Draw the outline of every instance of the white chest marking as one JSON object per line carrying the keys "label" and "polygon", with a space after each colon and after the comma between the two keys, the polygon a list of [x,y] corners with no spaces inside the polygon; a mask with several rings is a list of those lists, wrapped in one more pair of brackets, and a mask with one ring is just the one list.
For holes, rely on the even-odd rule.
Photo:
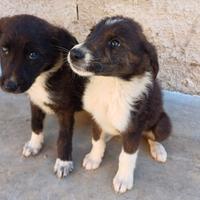
{"label": "white chest marking", "polygon": [[91,113],[93,117],[105,132],[115,135],[126,130],[130,119],[130,113],[133,108],[134,110],[134,104],[140,99],[142,94],[147,92],[147,86],[151,84],[151,77],[150,73],[145,73],[145,75],[140,77],[135,77],[128,82],[115,77],[111,77],[95,76],[91,77],[84,94],[83,99],[84,107],[87,111]]}
{"label": "white chest marking", "polygon": [[48,91],[46,90],[45,85],[47,79],[49,74],[47,73],[49,72],[44,72],[46,73],[43,73],[38,77],[37,78],[31,87],[27,92],[29,96],[31,101],[36,105],[41,108],[44,112],[49,114],[53,114],[53,110],[52,110],[47,106],[44,104],[50,104],[52,103],[49,97]]}
{"label": "white chest marking", "polygon": [[46,82],[50,74],[57,71],[62,65],[63,61],[62,62],[62,58],[59,58],[57,62],[54,67],[50,70],[46,72],[44,72],[40,75],[37,77],[35,81],[31,87],[27,92],[29,96],[31,101],[36,105],[42,109],[45,113],[50,114],[54,114],[54,111],[49,107],[45,104],[51,104],[53,103],[50,98],[49,93],[46,88]]}

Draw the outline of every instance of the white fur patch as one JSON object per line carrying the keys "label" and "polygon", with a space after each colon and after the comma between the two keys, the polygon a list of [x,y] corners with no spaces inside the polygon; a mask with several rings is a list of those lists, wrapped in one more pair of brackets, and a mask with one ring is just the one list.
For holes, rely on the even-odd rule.
{"label": "white fur patch", "polygon": [[24,145],[22,154],[24,155],[22,156],[29,157],[30,155],[34,155],[38,154],[42,147],[44,141],[44,137],[43,133],[37,134],[33,132],[32,131],[32,135],[30,140]]}
{"label": "white fur patch", "polygon": [[49,97],[48,91],[46,90],[45,85],[47,79],[49,74],[45,72],[46,73],[43,73],[38,77],[37,78],[31,87],[27,92],[29,96],[31,101],[36,105],[39,107],[45,112],[49,114],[53,114],[53,112],[49,107],[45,105],[45,103],[50,104],[52,103]]}
{"label": "white fur patch", "polygon": [[58,158],[57,157],[54,167],[54,172],[57,176],[58,178],[62,178],[66,176],[72,171],[74,167],[73,166],[73,161],[64,161]]}
{"label": "white fur patch", "polygon": [[125,153],[123,149],[122,150],[119,157],[119,165],[117,173],[114,178],[113,181],[114,190],[118,193],[123,193],[129,190],[133,187],[134,179],[134,171],[135,169],[138,152],[138,150],[136,153],[132,154]]}
{"label": "white fur patch", "polygon": [[103,130],[105,132],[113,135],[117,135],[121,132],[125,131],[128,125],[130,118],[130,112],[134,107],[134,103],[140,100],[142,94],[147,92],[147,86],[151,84],[151,77],[149,73],[147,73],[143,76],[139,77],[135,77],[130,81],[126,81],[116,77],[94,76],[90,78],[90,81],[87,86],[83,97],[84,109],[91,113],[94,118]]}
{"label": "white fur patch", "polygon": [[92,140],[92,148],[90,152],[91,153],[88,153],[85,157],[83,161],[83,167],[85,167],[85,169],[90,170],[98,168],[101,163],[105,150],[106,145],[105,140],[103,135],[103,138],[101,134],[101,138],[98,141]]}
{"label": "white fur patch", "polygon": [[151,155],[156,161],[161,162],[166,162],[167,158],[167,153],[163,145],[158,142],[154,141],[150,139],[148,141],[150,147],[150,151]]}
{"label": "white fur patch", "polygon": [[119,22],[123,21],[124,20],[120,18],[116,18],[114,19],[110,19],[106,20],[105,25],[112,25]]}
{"label": "white fur patch", "polygon": [[49,107],[44,104],[52,104],[52,102],[49,97],[49,94],[45,87],[46,87],[46,82],[48,78],[51,73],[56,71],[62,64],[62,60],[60,59],[54,67],[50,70],[46,72],[44,72],[40,75],[37,77],[35,81],[31,87],[27,92],[29,96],[31,101],[46,113],[49,114],[54,114],[53,110]]}

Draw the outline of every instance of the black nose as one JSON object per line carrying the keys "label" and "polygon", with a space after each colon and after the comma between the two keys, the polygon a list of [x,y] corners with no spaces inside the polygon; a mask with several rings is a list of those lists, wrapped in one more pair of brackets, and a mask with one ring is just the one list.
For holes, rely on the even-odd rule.
{"label": "black nose", "polygon": [[7,81],[6,79],[3,86],[6,91],[11,92],[15,92],[17,90],[18,86],[18,84],[14,81],[8,79]]}
{"label": "black nose", "polygon": [[71,50],[70,53],[70,57],[73,61],[80,60],[84,58],[84,53],[80,50],[75,48]]}

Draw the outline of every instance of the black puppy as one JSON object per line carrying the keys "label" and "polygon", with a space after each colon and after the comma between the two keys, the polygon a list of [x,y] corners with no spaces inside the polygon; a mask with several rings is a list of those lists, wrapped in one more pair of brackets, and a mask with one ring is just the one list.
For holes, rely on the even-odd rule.
{"label": "black puppy", "polygon": [[67,31],[61,28],[56,27],[41,19],[30,15],[19,15],[11,17],[7,17],[0,19],[0,57],[2,69],[2,76],[0,80],[1,87],[4,91],[14,93],[20,93],[27,92],[30,99],[32,118],[31,122],[32,128],[32,135],[30,140],[25,145],[23,149],[23,155],[27,157],[38,153],[42,147],[43,141],[43,122],[46,113],[49,114],[55,114],[58,118],[60,129],[57,144],[58,157],[54,166],[54,170],[58,177],[67,176],[69,172],[73,169],[72,154],[72,139],[74,119],[74,112],[81,110],[81,98],[84,88],[84,79],[79,77],[73,73],[68,64],[64,64],[64,59],[69,51],[77,42],[75,38]]}
{"label": "black puppy", "polygon": [[68,60],[72,69],[78,74],[82,76],[89,76],[90,80],[86,86],[83,98],[83,105],[86,110],[91,113],[94,119],[92,146],[91,152],[87,154],[83,162],[83,166],[88,170],[97,168],[100,164],[106,147],[105,138],[105,134],[117,135],[121,134],[123,142],[123,147],[119,159],[119,166],[118,171],[113,181],[115,191],[122,193],[132,188],[133,184],[133,176],[138,152],[138,148],[142,133],[147,132],[148,140],[152,157],[158,161],[165,162],[167,158],[167,154],[164,148],[159,142],[167,138],[171,131],[171,124],[169,119],[163,108],[161,91],[156,78],[159,68],[155,47],[147,41],[140,26],[130,18],[115,16],[117,17],[105,18],[93,27],[85,42],[74,47],[72,49],[68,55]]}

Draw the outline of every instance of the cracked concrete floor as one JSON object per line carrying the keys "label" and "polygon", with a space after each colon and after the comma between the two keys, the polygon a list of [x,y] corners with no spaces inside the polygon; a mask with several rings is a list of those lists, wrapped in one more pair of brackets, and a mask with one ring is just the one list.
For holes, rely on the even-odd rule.
{"label": "cracked concrete floor", "polygon": [[53,168],[56,157],[56,140],[58,127],[56,120],[52,117],[48,117],[45,124],[45,135],[46,135],[44,148],[38,156],[26,159],[21,156],[22,147],[29,138],[31,133],[30,126],[30,114],[28,101],[25,95],[11,95],[0,92],[0,192],[0,200],[32,200],[99,200],[111,200],[118,199],[123,200],[127,199],[144,200],[200,200],[200,101],[200,97],[190,96],[178,93],[164,92],[165,106],[167,111],[171,117],[173,124],[173,134],[164,144],[168,152],[168,160],[166,164],[160,164],[151,159],[146,141],[142,141],[138,158],[137,167],[135,173],[135,185],[132,190],[122,195],[115,194],[112,187],[112,181],[117,169],[117,162],[120,149],[120,138],[114,138],[108,145],[103,162],[100,168],[94,171],[85,171],[81,166],[82,160],[84,156],[90,149],[90,121],[88,116],[84,113],[79,113],[76,117],[76,124],[74,138],[74,147],[73,156],[75,163],[75,170],[65,179],[61,180],[57,179],[53,173]]}

